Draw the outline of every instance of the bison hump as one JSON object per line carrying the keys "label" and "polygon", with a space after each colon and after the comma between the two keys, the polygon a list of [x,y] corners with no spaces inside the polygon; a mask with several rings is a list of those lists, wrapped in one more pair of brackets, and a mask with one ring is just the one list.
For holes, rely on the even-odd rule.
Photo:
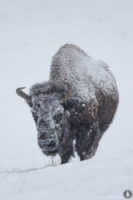
{"label": "bison hump", "polygon": [[97,90],[99,90],[109,96],[113,96],[113,98],[118,98],[118,93],[115,79],[109,68],[105,62],[99,60],[95,60],[89,56],[82,50],[78,47],[72,44],[66,44],[59,49],[55,55],[52,60],[50,75],[50,79],[53,81],[67,81],[71,84],[73,89],[72,93],[72,97],[73,96],[79,97],[82,101],[88,101],[92,99],[96,100],[96,96]]}

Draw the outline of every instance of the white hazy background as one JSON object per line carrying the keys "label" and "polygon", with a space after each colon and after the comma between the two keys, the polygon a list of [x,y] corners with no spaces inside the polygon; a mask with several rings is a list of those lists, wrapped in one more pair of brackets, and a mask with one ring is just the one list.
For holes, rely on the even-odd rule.
{"label": "white hazy background", "polygon": [[[50,199],[48,200],[72,199],[81,200],[82,198],[95,200],[102,199],[124,199],[123,194],[124,190],[129,189],[133,191],[133,105],[133,4],[133,0],[65,0],[0,0],[0,199],[5,200],[35,200]],[[66,43],[72,43],[77,45],[94,58],[103,60],[109,65],[116,78],[120,95],[120,101],[116,116],[112,124],[104,135],[101,141],[95,157],[87,161],[81,162],[77,159],[65,165],[59,166],[58,158],[54,161],[57,166],[47,166],[52,164],[51,159],[44,156],[39,148],[37,144],[37,131],[29,109],[25,102],[15,94],[16,87],[27,86],[26,93],[32,84],[48,80],[51,59],[60,46]]]}

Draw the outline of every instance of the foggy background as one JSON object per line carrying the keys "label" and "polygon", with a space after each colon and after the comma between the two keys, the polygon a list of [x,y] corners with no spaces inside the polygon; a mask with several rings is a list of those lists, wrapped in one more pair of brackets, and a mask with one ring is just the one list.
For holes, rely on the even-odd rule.
{"label": "foggy background", "polygon": [[[64,199],[72,197],[70,192],[74,192],[74,198],[81,199],[82,197],[96,199],[100,198],[100,195],[109,195],[112,199],[117,197],[122,199],[122,193],[126,188],[133,189],[133,151],[133,110],[133,45],[133,0],[54,0],[0,0],[0,194],[3,199],[41,199],[45,197],[51,199],[59,199],[59,194],[64,195]],[[16,88],[25,86],[27,94],[30,86],[35,83],[49,80],[49,73],[52,56],[55,54],[59,47],[67,43],[72,43],[78,46],[95,59],[99,59],[104,61],[109,65],[112,72],[115,76],[120,95],[120,103],[114,121],[104,135],[101,141],[95,157],[83,163],[76,160],[64,166],[57,166],[40,172],[40,176],[33,174],[29,174],[28,185],[24,174],[20,175],[5,173],[9,171],[36,168],[51,164],[51,159],[43,155],[37,144],[37,131],[29,109],[24,100],[18,97],[15,92]],[[103,178],[105,183],[94,196],[94,191],[98,191],[99,183]],[[91,169],[101,166],[94,174],[89,174]],[[49,179],[50,181],[46,191],[43,186],[48,183]],[[62,181],[59,185],[57,181],[58,178]],[[52,186],[55,190],[47,190]],[[58,158],[54,163],[59,164]],[[69,178],[63,179],[64,174]],[[75,170],[77,175],[73,177]],[[89,182],[91,176],[93,181]],[[39,181],[42,185],[39,188]],[[36,193],[32,196],[33,191]],[[82,173],[79,173],[80,169]],[[92,185],[93,189],[90,189]]]}

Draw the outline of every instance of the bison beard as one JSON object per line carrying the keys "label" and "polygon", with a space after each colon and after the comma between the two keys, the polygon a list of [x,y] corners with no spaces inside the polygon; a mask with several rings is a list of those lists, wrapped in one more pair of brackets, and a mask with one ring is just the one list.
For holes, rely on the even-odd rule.
{"label": "bison beard", "polygon": [[107,65],[101,61],[96,61],[90,57],[84,52],[76,46],[68,44],[59,49],[53,58],[50,73],[50,80],[44,83],[36,84],[31,87],[29,96],[21,90],[25,88],[18,88],[16,92],[20,96],[25,99],[28,104],[31,108],[32,114],[36,124],[38,133],[38,143],[40,147],[45,155],[54,155],[59,154],[61,158],[61,163],[67,163],[74,154],[74,148],[81,160],[88,159],[95,155],[99,142],[103,134],[107,129],[109,125],[112,121],[117,108],[119,99],[118,92],[115,80]]}

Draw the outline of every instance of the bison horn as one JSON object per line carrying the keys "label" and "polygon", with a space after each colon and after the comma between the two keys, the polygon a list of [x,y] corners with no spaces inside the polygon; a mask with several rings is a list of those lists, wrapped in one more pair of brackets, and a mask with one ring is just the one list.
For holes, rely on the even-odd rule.
{"label": "bison horn", "polygon": [[16,91],[17,94],[24,99],[29,102],[31,102],[31,97],[22,91],[22,89],[26,88],[24,87],[19,87],[21,88],[17,88]]}
{"label": "bison horn", "polygon": [[67,86],[67,91],[64,98],[62,98],[62,103],[66,102],[70,97],[72,92],[72,88],[71,84],[70,84],[67,82],[63,82],[64,85]]}

